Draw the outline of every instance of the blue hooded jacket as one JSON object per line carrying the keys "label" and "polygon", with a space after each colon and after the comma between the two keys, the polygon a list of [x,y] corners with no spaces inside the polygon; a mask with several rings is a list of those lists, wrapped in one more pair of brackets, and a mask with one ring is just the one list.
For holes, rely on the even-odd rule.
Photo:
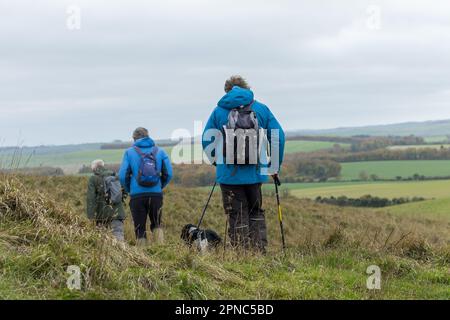
{"label": "blue hooded jacket", "polygon": [[[252,103],[252,109],[256,114],[260,129],[267,129],[267,135],[268,141],[272,144],[271,130],[278,129],[279,143],[279,161],[280,167],[283,160],[285,141],[285,134],[280,124],[266,105],[254,100],[254,96],[253,91],[236,86],[224,96],[221,99],[208,120],[203,133],[202,143],[204,151],[211,143],[214,143],[214,139],[209,139],[205,134],[207,130],[211,129],[222,130],[223,126],[227,124],[229,112],[233,109],[244,105],[248,105]],[[222,164],[216,164],[216,181],[222,184],[239,185],[248,184],[263,183],[267,181],[268,175],[262,173],[262,168],[267,168],[267,164],[255,165],[244,165]],[[215,159],[210,159],[211,162],[215,162]],[[273,141],[274,145],[277,142]]]}
{"label": "blue hooded jacket", "polygon": [[[125,151],[119,174],[120,181],[125,190],[129,193],[132,198],[142,196],[162,195],[162,191],[171,180],[173,175],[172,170],[172,166],[169,158],[165,151],[162,148],[158,147],[158,151],[156,155],[156,162],[157,168],[161,173],[161,178],[159,183],[152,187],[144,187],[139,185],[137,181],[137,177],[141,160],[140,156],[135,149],[132,147]],[[135,141],[134,145],[140,148],[142,152],[146,154],[151,152],[155,146],[154,142],[151,138],[147,137]]]}

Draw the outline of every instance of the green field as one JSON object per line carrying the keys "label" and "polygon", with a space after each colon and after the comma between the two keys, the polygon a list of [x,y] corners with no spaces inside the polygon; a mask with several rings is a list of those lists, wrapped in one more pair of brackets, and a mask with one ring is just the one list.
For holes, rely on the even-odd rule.
{"label": "green field", "polygon": [[[35,167],[45,166],[60,167],[68,173],[76,173],[81,166],[90,164],[95,159],[102,159],[108,163],[121,163],[124,150],[119,149],[115,150],[101,150],[103,149],[94,150],[90,149],[86,150],[70,152],[60,152],[56,148],[54,153],[49,152],[45,154],[31,155],[28,153],[23,154],[20,158],[20,166]],[[334,146],[334,143],[330,142],[302,141],[287,141],[285,153],[306,152],[310,152],[330,148]],[[9,168],[11,163],[11,154],[0,154],[0,168]],[[198,143],[192,148],[195,149],[197,154],[199,154],[201,147]],[[170,157],[173,147],[164,147],[164,148]],[[347,147],[349,145],[341,144],[342,147]]]}
{"label": "green field", "polygon": [[[344,196],[356,198],[369,194],[375,196],[390,198],[403,197],[423,197],[431,200],[429,200],[390,207],[383,209],[393,214],[413,216],[414,217],[450,220],[450,180],[440,180],[436,181],[404,182],[373,182],[369,183],[365,182],[331,183],[295,183],[282,185],[282,189],[288,189],[292,195],[301,198],[307,198],[314,199],[318,197]],[[271,186],[265,185],[264,190],[270,190]]]}
{"label": "green field", "polygon": [[386,208],[387,212],[404,216],[411,216],[421,218],[431,219],[450,220],[450,197],[448,198],[444,198],[412,203],[396,206]]}
{"label": "green field", "polygon": [[[286,153],[307,152],[311,152],[326,149],[332,148],[336,143],[335,142],[317,141],[304,141],[298,140],[296,141],[287,141],[286,144],[285,151]],[[350,144],[339,144],[340,146],[344,148],[348,148]]]}
{"label": "green field", "polygon": [[284,188],[289,188],[292,194],[298,197],[305,198],[315,198],[319,196],[338,196],[359,197],[370,194],[370,195],[390,198],[401,197],[424,197],[430,199],[434,198],[441,199],[450,197],[450,180],[438,180],[434,181],[391,182],[355,183],[314,183],[294,184],[290,185],[285,183]]}
{"label": "green field", "polygon": [[90,162],[96,159],[102,159],[108,163],[120,163],[123,155],[123,150],[88,150],[82,151],[55,154],[29,155],[24,155],[20,157],[20,162],[15,160],[13,165],[11,165],[11,156],[4,156],[0,158],[0,167],[4,168],[17,167],[17,163],[21,167],[38,167],[42,166],[59,167],[68,173],[76,173],[83,164],[90,164]]}
{"label": "green field", "polygon": [[424,175],[428,177],[443,176],[450,176],[450,160],[412,160],[410,161],[373,161],[359,162],[343,163],[342,166],[341,178],[344,180],[348,180],[359,179],[360,172],[365,171],[368,175],[375,174],[380,178],[389,179],[394,179],[398,176],[405,178],[413,176],[415,174]]}
{"label": "green field", "polygon": [[[283,183],[280,188],[280,190],[297,190],[323,188],[329,187],[346,186],[360,185],[379,184],[380,182],[361,181],[353,182],[347,182],[344,181],[340,182],[335,182],[301,183]],[[268,183],[263,185],[263,190],[269,190],[273,189],[273,183]]]}
{"label": "green field", "polygon": [[441,136],[435,136],[425,137],[424,139],[426,143],[441,143],[445,141],[448,141],[448,137],[443,135],[439,135]]}

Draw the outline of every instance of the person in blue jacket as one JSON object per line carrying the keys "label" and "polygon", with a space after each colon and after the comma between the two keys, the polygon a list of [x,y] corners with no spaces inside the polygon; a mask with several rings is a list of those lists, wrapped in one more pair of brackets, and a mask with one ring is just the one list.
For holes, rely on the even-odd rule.
{"label": "person in blue jacket", "polygon": [[[147,129],[140,127],[133,132],[134,145],[125,151],[119,174],[120,181],[126,192],[130,194],[130,207],[134,223],[137,242],[137,246],[145,246],[147,242],[146,227],[147,215],[150,219],[150,229],[155,236],[157,242],[162,243],[164,238],[161,226],[163,199],[163,190],[168,184],[172,178],[172,166],[169,158],[165,151],[161,148],[156,146],[154,141],[150,138]],[[159,177],[154,186],[143,186],[139,181],[139,174],[142,162],[142,156],[154,153],[155,155],[156,172]]]}
{"label": "person in blue jacket", "polygon": [[[262,207],[262,198],[261,187],[262,183],[267,182],[269,176],[277,177],[284,156],[285,134],[278,121],[266,105],[254,99],[254,95],[245,79],[240,76],[233,76],[225,82],[225,90],[226,94],[222,97],[213,111],[204,129],[202,140],[203,148],[211,163],[216,166],[216,182],[220,184],[225,212],[228,216],[229,226],[229,236],[232,245],[247,248],[253,248],[265,253],[267,242],[267,235],[264,211]],[[239,108],[249,108],[256,116],[258,129],[264,129],[271,152],[269,161],[263,162],[264,158],[261,154],[255,164],[244,164],[233,160],[230,165],[229,157],[225,157],[223,145],[225,140],[225,129],[230,127],[230,114],[234,111],[236,115]],[[240,122],[235,117],[234,122]]]}

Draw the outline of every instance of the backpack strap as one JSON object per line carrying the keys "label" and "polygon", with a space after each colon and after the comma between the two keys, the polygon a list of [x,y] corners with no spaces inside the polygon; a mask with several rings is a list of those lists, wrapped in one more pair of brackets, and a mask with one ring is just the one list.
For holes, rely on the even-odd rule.
{"label": "backpack strap", "polygon": [[252,111],[252,107],[255,101],[254,99],[250,104],[241,106],[238,108],[236,109],[239,111]]}
{"label": "backpack strap", "polygon": [[160,167],[158,171],[158,168],[157,155],[159,151],[159,148],[155,145],[152,150],[151,153],[152,157],[153,156],[155,163],[157,171],[157,172],[161,173],[162,172],[162,168],[164,164],[164,161],[162,161],[161,168]]}
{"label": "backpack strap", "polygon": [[110,204],[110,194],[108,193],[106,180],[106,176],[101,176],[102,181],[103,185],[103,189],[104,195],[105,200],[108,205]]}
{"label": "backpack strap", "polygon": [[151,153],[147,154],[143,153],[141,149],[139,147],[135,146],[133,147],[138,154],[142,157],[144,157],[150,154],[152,154],[156,159],[156,156],[159,150],[157,146],[155,146],[157,145],[153,146]]}
{"label": "backpack strap", "polygon": [[136,152],[142,157],[146,156],[145,155],[139,147],[135,146],[133,147]]}
{"label": "backpack strap", "polygon": [[157,145],[153,146],[151,153],[155,159],[156,161],[156,157],[159,150],[157,146],[155,146]]}

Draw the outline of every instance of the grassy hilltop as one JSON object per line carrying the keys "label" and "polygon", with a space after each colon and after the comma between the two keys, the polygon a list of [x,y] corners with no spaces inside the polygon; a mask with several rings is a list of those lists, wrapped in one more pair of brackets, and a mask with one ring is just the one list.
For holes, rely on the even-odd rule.
{"label": "grassy hilltop", "polygon": [[[430,298],[445,299],[450,297],[450,241],[449,220],[438,217],[413,216],[387,210],[344,208],[317,204],[309,200],[301,200],[287,195],[282,198],[288,247],[286,255],[280,254],[280,241],[274,201],[268,190],[265,202],[271,245],[267,256],[234,252],[228,248],[201,255],[180,243],[179,236],[182,225],[191,222],[196,222],[207,195],[207,190],[170,187],[165,196],[164,219],[167,240],[164,246],[152,246],[146,250],[134,248],[131,220],[129,216],[126,223],[127,246],[116,244],[109,236],[103,237],[84,217],[84,194],[87,181],[85,177],[14,177],[0,176],[0,298],[65,299],[69,298],[182,299],[211,299],[224,298],[275,299],[336,298],[341,299]],[[218,192],[214,196],[204,224],[224,235],[225,218]],[[81,292],[66,289],[66,267],[78,264],[85,275]],[[382,272],[382,289],[373,291],[366,289],[366,268],[371,265],[378,265]],[[416,204],[406,204],[406,211]]]}

